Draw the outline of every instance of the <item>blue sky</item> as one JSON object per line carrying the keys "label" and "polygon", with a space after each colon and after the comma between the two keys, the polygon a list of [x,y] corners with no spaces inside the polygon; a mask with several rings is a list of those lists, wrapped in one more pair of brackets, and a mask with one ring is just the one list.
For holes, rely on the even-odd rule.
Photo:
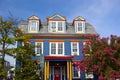
{"label": "blue sky", "polygon": [[61,15],[66,17],[68,22],[72,22],[74,18],[78,17],[76,16],[81,16],[85,18],[87,22],[88,22],[93,25],[96,30],[100,35],[100,36],[104,37],[108,37],[112,34],[120,36],[120,4],[120,0],[0,0],[0,16],[5,17],[9,16],[9,12],[11,12],[13,16],[20,19],[24,19],[26,20],[29,16],[34,15],[36,15],[41,18],[42,21],[45,22],[47,16],[51,16],[57,13],[61,14]]}

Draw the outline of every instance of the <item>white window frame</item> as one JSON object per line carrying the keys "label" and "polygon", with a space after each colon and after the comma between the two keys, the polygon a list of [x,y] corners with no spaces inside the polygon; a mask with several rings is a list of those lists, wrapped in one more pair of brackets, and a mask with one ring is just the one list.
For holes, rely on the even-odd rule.
{"label": "white window frame", "polygon": [[[36,20],[30,20],[28,25],[28,30],[29,32],[38,32],[39,31],[39,21]],[[33,23],[34,22],[34,23]],[[33,25],[34,24],[34,25]]]}
{"label": "white window frame", "polygon": [[[79,42],[71,42],[71,55],[75,56],[79,56]],[[77,52],[74,52],[73,49],[73,44],[77,44]]]}
{"label": "white window frame", "polygon": [[[37,46],[35,48],[35,52],[36,56],[40,56],[40,54],[43,54],[43,43],[44,42],[35,42],[35,46]],[[37,53],[37,49],[40,47],[38,46],[37,45],[39,43],[41,44],[41,51],[42,53]]]}
{"label": "white window frame", "polygon": [[[65,21],[53,21],[49,21],[48,30],[50,32],[61,32],[61,33],[65,32],[66,27],[65,24],[66,24]],[[56,25],[55,29],[52,29],[53,24],[51,23],[54,23],[55,22],[55,27]],[[61,27],[59,26],[60,24],[61,22]],[[58,29],[61,28],[61,30]]]}
{"label": "white window frame", "polygon": [[[77,65],[72,65],[72,77],[75,78],[80,78],[81,76],[80,69],[77,69]],[[74,76],[75,72],[76,70],[76,72],[78,76],[76,76],[78,77]],[[75,71],[74,70],[75,67]]]}
{"label": "white window frame", "polygon": [[[78,33],[85,33],[85,22],[76,21],[74,24],[75,28],[75,32]],[[83,29],[79,31],[79,28]],[[81,27],[80,25],[81,23]]]}
{"label": "white window frame", "polygon": [[[50,42],[50,51],[49,49],[50,53],[49,54],[53,56],[63,56],[64,55],[64,42],[54,42]],[[58,54],[58,48],[59,50],[58,45],[60,43],[62,43],[63,45],[63,52],[62,50],[63,53],[62,54]],[[52,43],[54,43],[56,46],[56,54],[52,54],[51,51],[51,47]]]}

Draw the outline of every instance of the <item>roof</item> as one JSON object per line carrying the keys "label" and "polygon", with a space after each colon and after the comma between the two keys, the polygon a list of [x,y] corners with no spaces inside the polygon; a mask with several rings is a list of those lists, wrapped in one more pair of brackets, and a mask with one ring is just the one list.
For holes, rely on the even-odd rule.
{"label": "roof", "polygon": [[[68,23],[68,22],[66,22],[66,32],[65,33],[50,33],[50,32],[48,32],[48,25],[47,25],[47,22],[41,22],[40,29],[39,32],[38,32],[39,34],[70,34],[71,35],[71,34],[77,34],[75,33],[75,29],[74,26],[72,25],[72,23]],[[85,33],[84,34],[98,34],[92,25],[88,23],[85,23]],[[27,30],[28,30],[28,22],[24,22],[19,26],[21,30],[24,32],[27,33],[28,31]],[[35,34],[33,33],[33,34]],[[30,33],[31,34],[31,33]],[[82,34],[83,34],[83,33]]]}

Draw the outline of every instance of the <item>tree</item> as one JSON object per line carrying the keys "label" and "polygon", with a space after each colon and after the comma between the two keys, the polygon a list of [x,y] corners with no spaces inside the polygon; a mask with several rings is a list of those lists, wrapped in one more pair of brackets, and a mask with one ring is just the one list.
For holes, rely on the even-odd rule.
{"label": "tree", "polygon": [[88,72],[88,71],[92,71],[94,74],[98,75],[98,79],[101,80],[110,80],[111,78],[112,77],[117,74],[120,74],[120,67],[119,69],[120,65],[120,37],[114,36],[113,35],[110,37],[110,41],[109,38],[105,38],[95,37],[95,36],[90,38],[90,42],[85,45],[83,51],[85,58],[81,61],[81,65],[78,65],[83,68]]}
{"label": "tree", "polygon": [[[9,46],[12,45],[14,45],[17,38],[18,33],[20,35],[22,35],[20,29],[13,24],[15,23],[11,21],[3,20],[0,16],[0,66],[2,70],[2,71],[6,71],[4,70],[4,66],[5,62],[4,64],[5,60],[5,55],[8,54],[9,54],[9,50],[10,50]],[[0,75],[1,76],[5,76],[5,72],[3,72],[4,73]]]}
{"label": "tree", "polygon": [[20,64],[16,70],[15,73],[16,74],[15,79],[18,80],[35,80],[38,76],[36,73],[37,68],[38,70],[38,65],[37,65],[35,60],[34,59],[33,61],[31,56],[35,56],[34,52],[34,48],[33,50],[34,46],[29,44],[30,43],[24,43],[24,46],[21,46],[16,49],[17,52],[16,59],[17,60],[21,63]]}

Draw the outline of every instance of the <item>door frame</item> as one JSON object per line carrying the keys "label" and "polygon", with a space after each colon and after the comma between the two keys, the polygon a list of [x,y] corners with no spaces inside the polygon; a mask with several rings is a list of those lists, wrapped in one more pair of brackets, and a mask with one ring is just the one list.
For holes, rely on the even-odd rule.
{"label": "door frame", "polygon": [[[65,70],[67,70],[65,69],[65,66],[50,66],[50,69],[52,69],[52,70],[50,70],[50,75],[52,74],[53,75],[53,79],[52,80],[54,80],[54,69],[55,67],[60,67],[60,78],[61,78],[61,80],[62,80],[62,76],[64,74],[64,80],[65,80],[66,77],[65,77],[66,75],[65,75],[66,72]],[[64,73],[62,73],[62,68],[64,69]],[[51,72],[53,72],[51,73]],[[51,77],[50,78],[51,78]],[[51,79],[50,79],[51,80]]]}

